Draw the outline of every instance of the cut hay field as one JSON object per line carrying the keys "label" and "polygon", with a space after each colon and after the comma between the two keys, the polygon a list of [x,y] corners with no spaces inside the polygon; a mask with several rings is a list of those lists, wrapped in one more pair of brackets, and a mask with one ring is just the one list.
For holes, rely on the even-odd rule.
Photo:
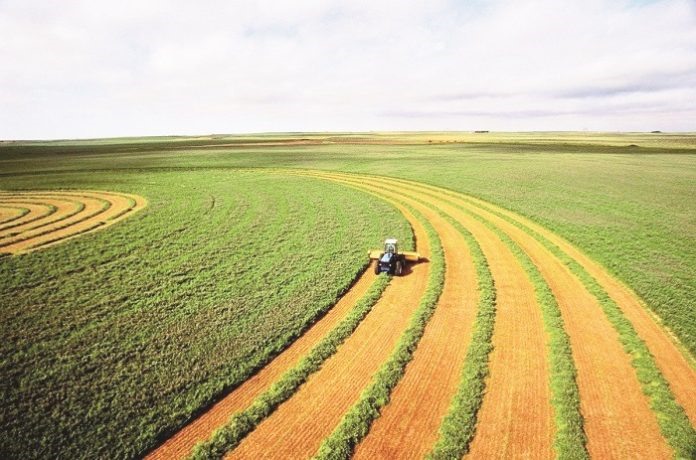
{"label": "cut hay field", "polygon": [[[0,458],[349,458],[510,458],[695,458],[696,447],[696,136],[659,134],[545,133],[511,134],[430,133],[324,133],[0,143],[0,393]],[[428,258],[401,277],[375,276],[367,267],[366,251],[391,235]]]}

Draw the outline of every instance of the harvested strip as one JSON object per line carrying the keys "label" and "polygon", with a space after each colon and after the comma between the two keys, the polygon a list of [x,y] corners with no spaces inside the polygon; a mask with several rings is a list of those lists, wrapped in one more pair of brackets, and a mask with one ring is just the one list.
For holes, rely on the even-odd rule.
{"label": "harvested strip", "polygon": [[20,219],[2,227],[0,231],[0,253],[17,253],[44,247],[87,232],[109,225],[146,206],[146,202],[143,198],[132,195],[92,191],[38,191],[32,192],[21,191],[17,192],[0,192],[0,203],[27,203],[22,205],[31,211]]}
{"label": "harvested strip", "polygon": [[[486,385],[487,391],[480,409],[478,425],[470,450],[473,456],[482,458],[523,456],[545,458],[552,456],[553,427],[549,385],[548,364],[545,354],[547,340],[540,311],[537,305],[533,285],[513,254],[485,225],[458,209],[440,207],[472,233],[479,243],[488,261],[497,289],[497,317],[494,330],[493,343],[494,348],[490,355],[490,377]],[[418,195],[401,187],[402,192],[414,196]]]}
{"label": "harvested strip", "polygon": [[478,281],[479,300],[473,335],[466,357],[458,390],[442,423],[437,443],[427,457],[434,459],[442,459],[461,458],[467,451],[475,431],[477,416],[485,393],[485,380],[489,374],[489,356],[492,349],[492,338],[494,329],[496,312],[496,290],[492,275],[482,249],[471,233],[447,214],[448,218],[466,239],[471,251],[476,269]]}
{"label": "harvested strip", "polygon": [[621,345],[618,335],[606,317],[597,301],[560,261],[551,255],[535,240],[514,226],[491,214],[463,203],[472,211],[496,225],[508,234],[531,258],[550,286],[558,302],[570,338],[577,369],[577,377],[588,442],[587,447],[591,456],[619,458],[642,456],[646,458],[668,458],[670,453],[636,377],[635,371]]}
{"label": "harvested strip", "polygon": [[28,208],[11,206],[7,205],[8,206],[0,206],[0,224],[4,224],[8,223],[18,219],[30,212]]}
{"label": "harvested strip", "polygon": [[[61,198],[34,197],[32,204],[48,208],[48,212],[34,216],[38,218],[22,222],[17,221],[7,226],[0,231],[0,242],[6,241],[33,230],[39,228],[49,225],[75,215],[82,210],[79,202],[73,200]],[[0,202],[5,203],[13,203],[12,199],[2,197]]]}
{"label": "harvested strip", "polygon": [[[604,311],[608,320],[616,330],[625,351],[629,354],[643,392],[647,398],[658,423],[662,434],[671,445],[678,457],[683,458],[696,458],[696,433],[683,410],[676,402],[666,382],[657,367],[648,349],[619,308],[595,280],[591,277],[572,259],[565,260],[566,255],[558,251],[557,255],[584,284],[592,295],[596,298]],[[553,249],[547,248],[553,253]]]}
{"label": "harvested strip", "polygon": [[10,205],[17,205],[29,210],[29,212],[25,214],[20,218],[4,224],[0,226],[0,231],[45,218],[58,210],[54,207],[47,204],[35,203],[31,203],[21,199],[22,198],[13,199],[0,195],[0,203],[6,203]]}
{"label": "harvested strip", "polygon": [[354,308],[359,299],[363,297],[376,278],[373,271],[368,269],[358,279],[345,295],[317,322],[290,346],[259,371],[200,416],[175,434],[162,445],[148,455],[147,460],[183,458],[190,454],[195,444],[211,437],[215,429],[223,426],[232,415],[249,407],[256,398],[267,389],[286,372],[291,369]]}
{"label": "harvested strip", "polygon": [[[546,330],[551,342],[548,350],[551,364],[551,384],[556,423],[556,429],[554,445],[557,455],[563,458],[586,458],[585,439],[582,426],[582,418],[579,412],[578,388],[575,379],[575,371],[568,337],[564,330],[561,316],[551,291],[532,262],[509,237],[486,221],[482,220],[510,249],[533,281],[538,304],[540,305]],[[459,426],[449,423],[444,428],[442,438],[431,455],[436,458],[444,458],[459,457],[465,453],[473,426],[473,421],[478,405],[473,401],[460,400],[456,403],[460,412]],[[462,391],[474,400],[479,399],[482,391],[482,384],[478,382],[488,371],[480,363],[485,360],[487,352],[486,348],[478,353],[474,350],[473,364],[467,357],[467,367],[473,367],[476,371],[467,371],[472,378],[463,382]],[[490,279],[490,292],[493,288],[493,282],[487,269],[479,273],[482,279]],[[411,194],[422,199],[438,199],[434,195],[427,193]],[[443,202],[437,204],[453,213],[457,211]],[[482,307],[490,312],[494,309],[490,299],[487,306],[483,302]],[[408,191],[424,190],[419,187],[408,185]],[[487,265],[481,253],[478,259],[479,264]],[[479,339],[476,344],[488,342],[483,333],[483,340]],[[461,225],[456,223],[464,235],[468,233]],[[475,253],[480,250],[474,240]],[[488,320],[492,329],[493,318]],[[450,215],[445,215],[448,220],[453,221]],[[481,321],[487,321],[485,315]],[[457,419],[453,413],[451,419]]]}
{"label": "harvested strip", "polygon": [[471,336],[471,330],[476,311],[477,292],[474,266],[465,241],[460,233],[426,206],[410,203],[437,228],[444,253],[446,272],[444,287],[435,312],[427,325],[403,377],[394,390],[390,398],[390,402],[375,421],[368,435],[355,451],[355,458],[403,458],[407,456],[422,458],[434,444],[442,419],[457,388],[460,371]]}
{"label": "harvested strip", "polygon": [[[41,244],[45,241],[50,240],[58,236],[61,230],[65,231],[69,227],[87,221],[90,225],[94,225],[94,217],[102,213],[106,207],[111,205],[104,200],[93,198],[81,198],[82,202],[68,201],[64,201],[69,208],[66,207],[66,212],[58,218],[56,218],[49,223],[37,227],[24,230],[13,236],[3,238],[0,242],[0,250],[8,252],[16,252],[22,249],[27,249]],[[76,233],[70,229],[65,234]],[[42,198],[49,202],[50,198]],[[60,209],[54,216],[56,216],[60,213]]]}
{"label": "harvested strip", "polygon": [[642,304],[638,296],[622,283],[608,273],[606,269],[585,255],[568,241],[528,219],[505,209],[475,198],[433,187],[417,184],[447,196],[467,197],[465,199],[478,206],[496,213],[522,227],[526,231],[536,235],[538,240],[545,239],[578,264],[592,277],[618,306],[646,345],[656,364],[669,386],[676,402],[683,408],[692,426],[696,426],[696,371],[686,356],[688,352],[676,345],[675,340],[655,319],[646,306]]}
{"label": "harvested strip", "polygon": [[384,291],[391,279],[387,276],[383,276],[378,278],[367,293],[356,305],[349,315],[304,357],[300,361],[295,367],[288,371],[265,392],[256,399],[253,404],[243,411],[235,414],[222,428],[217,430],[211,439],[195,447],[192,455],[193,459],[210,459],[219,458],[234,447],[281,403],[288,399],[311,374],[319,369],[324,361],[335,352],[340,344],[350,335],[369,312]]}
{"label": "harvested strip", "polygon": [[554,408],[556,429],[554,447],[557,457],[567,459],[589,459],[589,454],[587,450],[587,438],[584,431],[584,420],[580,411],[580,403],[579,390],[577,383],[577,372],[573,359],[569,336],[566,332],[560,310],[552,291],[537,268],[527,254],[502,231],[498,230],[496,232],[512,251],[530,276],[535,288],[537,299],[543,314],[546,331],[550,338],[549,351],[551,374],[552,403]]}
{"label": "harvested strip", "polygon": [[[322,440],[333,430],[347,410],[356,402],[361,392],[394,348],[425,290],[429,271],[428,264],[416,264],[408,276],[395,278],[373,310],[333,356],[326,361],[321,370],[310,377],[294,396],[284,403],[237,447],[230,454],[230,458],[306,458],[316,453]],[[418,251],[427,257],[430,252],[427,236],[421,224],[402,206],[395,204],[411,223],[418,245]]]}
{"label": "harvested strip", "polygon": [[[696,426],[696,371],[689,363],[685,355],[679,349],[666,331],[654,319],[632,291],[610,275],[598,264],[588,258],[566,241],[539,226],[519,217],[516,222],[538,235],[540,239],[545,239],[575,261],[595,279],[610,298],[620,307],[622,312],[631,323],[642,340],[644,340],[657,365],[667,381],[678,404],[682,406],[692,425]],[[512,219],[508,212],[498,211],[506,217]]]}
{"label": "harvested strip", "polygon": [[[646,429],[654,428],[654,422],[657,421],[659,429],[678,457],[689,458],[696,457],[696,433],[684,410],[677,402],[667,382],[657,366],[654,359],[645,343],[641,340],[630,322],[616,303],[593,277],[577,262],[540,234],[509,218],[505,218],[504,223],[523,234],[533,237],[551,253],[567,266],[589,291],[599,304],[606,315],[606,319],[613,327],[618,334],[618,339],[624,350],[628,354],[640,387],[656,417],[648,419]],[[641,447],[641,451],[646,451],[646,455],[650,455],[650,448],[659,449],[657,440],[652,446],[648,441],[648,446]],[[640,444],[642,438],[638,437],[633,440],[633,446]],[[620,427],[614,430],[620,432],[624,430]],[[492,212],[499,219],[499,213]],[[642,420],[639,413],[635,415]]]}
{"label": "harvested strip", "polygon": [[371,384],[362,394],[358,402],[351,408],[328,438],[324,440],[315,458],[330,460],[341,458],[346,459],[350,458],[355,447],[369,431],[372,423],[384,407],[389,403],[391,392],[402,379],[406,367],[412,360],[414,351],[419,344],[425,329],[436,309],[444,284],[445,270],[444,259],[438,235],[430,224],[426,222],[425,227],[431,242],[432,248],[430,261],[431,269],[427,288],[407,330],[402,335],[395,350],[373,378]]}

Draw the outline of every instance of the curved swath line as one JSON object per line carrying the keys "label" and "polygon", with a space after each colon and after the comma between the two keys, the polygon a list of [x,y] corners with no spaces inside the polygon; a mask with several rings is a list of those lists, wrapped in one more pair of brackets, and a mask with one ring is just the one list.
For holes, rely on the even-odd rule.
{"label": "curved swath line", "polygon": [[[0,225],[0,236],[6,230],[45,218],[59,211],[53,206],[41,203],[33,203],[18,199],[11,202],[14,203],[28,205],[30,212],[21,218],[6,225]],[[32,206],[36,210],[32,211]],[[5,201],[9,203],[11,201]],[[41,209],[41,211],[37,210]]]}
{"label": "curved swath line", "polygon": [[[135,200],[131,197],[114,194],[98,193],[102,196],[98,199],[106,203],[100,212],[96,213],[91,217],[103,217],[94,224],[87,226],[85,224],[89,221],[93,221],[93,218],[81,220],[58,230],[69,228],[82,227],[74,232],[66,235],[44,241],[39,244],[31,246],[30,249],[34,249],[43,248],[50,245],[61,242],[69,238],[75,237],[109,225],[133,210],[134,208],[130,207]],[[125,204],[122,211],[116,204],[118,203],[112,199],[116,198],[126,203],[128,207]],[[113,201],[106,200],[103,196],[108,194]],[[98,197],[94,196],[95,199]]]}
{"label": "curved swath line", "polygon": [[[656,419],[640,386],[635,373],[616,333],[594,297],[586,291],[584,285],[561,266],[561,262],[542,248],[532,237],[499,218],[469,204],[468,207],[482,217],[499,226],[528,253],[553,288],[563,312],[578,366],[578,381],[581,392],[581,403],[584,413],[592,415],[585,424],[589,439],[588,448],[595,455],[628,455],[632,452],[652,452],[653,456],[669,455],[669,450],[660,434]],[[609,411],[617,416],[614,420],[608,420],[601,416]],[[623,377],[615,378],[614,384],[608,384],[622,369]],[[613,397],[606,398],[607,392],[615,389]],[[416,189],[418,185],[410,183],[405,187]],[[436,187],[428,187],[435,193],[441,193]],[[593,305],[594,312],[588,312],[589,305]],[[584,305],[581,314],[578,305]],[[588,356],[589,349],[595,350]],[[569,291],[568,286],[576,287]],[[599,370],[604,362],[604,368]]]}
{"label": "curved swath line", "polygon": [[369,433],[355,451],[355,458],[423,458],[431,448],[437,438],[439,427],[459,386],[461,371],[466,355],[477,310],[478,290],[475,277],[475,271],[467,243],[459,231],[434,209],[392,187],[382,187],[373,181],[367,182],[340,175],[316,175],[319,177],[357,185],[362,189],[376,190],[385,196],[397,196],[417,209],[428,219],[439,234],[445,255],[446,276],[444,290],[433,315],[402,379],[391,394],[389,404],[385,406],[370,429]]}
{"label": "curved swath line", "polygon": [[[39,204],[46,204],[57,208],[56,212],[50,214],[50,216],[46,216],[46,219],[38,220],[28,223],[13,227],[11,234],[3,234],[6,232],[0,232],[0,240],[6,239],[17,235],[11,235],[17,232],[22,233],[33,231],[46,226],[52,225],[55,223],[69,218],[80,213],[84,208],[84,204],[76,200],[61,198],[57,198],[49,196],[40,196],[32,196],[32,198],[52,201],[53,203],[43,201]],[[60,212],[61,207],[56,205],[57,202],[68,203],[75,205],[73,209],[64,213]],[[0,247],[4,246],[4,244],[0,243]],[[20,229],[16,227],[23,227]]]}
{"label": "curved swath line", "polygon": [[[111,225],[131,213],[144,208],[147,204],[146,200],[136,195],[114,193],[106,192],[77,190],[73,191],[40,191],[32,192],[24,191],[15,195],[40,199],[62,200],[71,201],[76,200],[84,205],[88,204],[89,213],[78,213],[72,216],[54,220],[51,227],[42,232],[33,231],[30,235],[20,235],[10,243],[0,244],[0,252],[25,252],[59,243],[67,239]],[[0,200],[5,196],[13,196],[6,193],[0,193]],[[95,203],[102,203],[98,209],[91,210],[96,207]],[[61,222],[65,225],[55,225]]]}
{"label": "curved swath line", "polygon": [[21,218],[30,213],[30,209],[25,207],[11,206],[4,205],[0,201],[0,209],[12,209],[18,211],[16,215],[11,215],[7,218],[0,220],[0,225],[9,223],[13,221]]}
{"label": "curved swath line", "polygon": [[640,337],[645,342],[654,358],[656,363],[669,385],[676,400],[684,409],[692,424],[696,426],[696,371],[685,356],[686,352],[682,352],[672,337],[654,318],[652,314],[633,291],[611,275],[605,268],[584,254],[570,242],[529,219],[475,197],[419,183],[397,179],[396,182],[413,185],[417,184],[427,189],[466,201],[472,205],[501,217],[516,225],[536,240],[545,239],[556,246],[561,252],[584,268],[619,306],[626,317],[630,321]]}
{"label": "curved swath line", "polygon": [[[93,198],[94,202],[101,202],[103,207],[91,212],[84,212],[88,207],[90,203],[76,201],[65,199],[66,202],[77,203],[79,204],[76,211],[72,211],[69,213],[51,221],[21,233],[9,241],[4,241],[0,242],[0,249],[8,246],[17,244],[41,237],[48,234],[57,232],[71,226],[91,218],[103,212],[105,206],[111,206],[106,200]],[[48,197],[42,196],[37,197],[47,199]]]}
{"label": "curved swath line", "polygon": [[[69,233],[59,237],[46,239],[42,237],[60,232],[64,230],[90,220],[102,214],[111,207],[111,203],[107,200],[96,198],[88,198],[97,202],[101,202],[102,206],[94,211],[82,212],[74,214],[70,217],[57,220],[60,224],[51,228],[44,229],[38,233],[23,236],[8,243],[0,243],[0,249],[6,249],[11,246],[22,244],[23,249],[34,249],[42,246],[60,241],[66,238],[78,235],[94,229],[104,224],[101,221],[87,229],[77,232]],[[26,243],[37,239],[42,240],[37,244]],[[85,206],[82,211],[88,207],[88,203],[83,203]]]}
{"label": "curved swath line", "polygon": [[[525,452],[534,456],[550,457],[550,435],[554,432],[548,393],[535,403],[529,400],[531,390],[530,384],[545,386],[549,383],[550,375],[544,378],[525,365],[514,370],[514,348],[528,349],[527,353],[537,354],[542,357],[549,353],[548,342],[526,343],[533,338],[544,338],[547,334],[541,325],[542,320],[535,297],[534,288],[530,288],[528,305],[535,311],[520,312],[523,303],[509,301],[510,282],[514,279],[529,277],[527,270],[520,265],[517,276],[504,274],[504,270],[519,264],[519,260],[507,248],[507,244],[489,227],[439,200],[435,195],[427,194],[417,187],[408,186],[405,191],[415,198],[428,201],[449,215],[474,234],[488,256],[489,264],[499,286],[498,299],[498,324],[495,331],[494,342],[498,342],[491,357],[491,375],[486,396],[482,407],[476,435],[477,439],[471,449],[471,455],[484,457],[521,455]],[[539,404],[546,405],[545,425],[537,426],[537,433],[530,429],[539,421],[539,414],[534,415],[535,405]],[[501,265],[500,258],[494,256],[496,247],[507,255],[508,260]],[[535,312],[538,317],[532,322],[537,326],[528,332],[529,319]],[[384,180],[370,179],[375,183],[394,184]],[[486,238],[496,242],[487,248]],[[527,335],[526,341],[515,345],[515,341],[522,340]],[[501,362],[501,352],[507,357]],[[526,423],[518,423],[524,419]]]}
{"label": "curved swath line", "polygon": [[[124,193],[106,192],[86,190],[82,191],[83,194],[94,194],[102,198],[107,198],[111,197],[120,200],[125,200],[129,204],[116,214],[108,216],[108,220],[116,220],[129,212],[137,208],[138,209],[143,207],[147,204],[145,200],[138,196]],[[113,206],[117,204],[116,202],[112,202]],[[68,194],[72,192],[64,192]]]}
{"label": "curved swath line", "polygon": [[[360,398],[361,392],[370,385],[374,375],[389,358],[416,311],[430,278],[430,269],[428,263],[414,265],[408,277],[395,277],[381,298],[356,330],[324,364],[320,370],[311,376],[294,396],[281,405],[251,433],[229,454],[229,458],[256,458],[272,456],[287,458],[305,458],[316,452],[323,438],[331,433],[343,416]],[[430,253],[429,246],[430,242],[424,227],[405,206],[384,197],[379,197],[395,205],[411,223],[418,243],[418,251],[427,257]],[[280,433],[293,433],[286,437]]]}
{"label": "curved swath line", "polygon": [[[497,350],[505,349],[505,362],[493,360],[492,378],[497,379],[514,373],[519,377],[534,375],[532,379],[519,378],[494,382],[496,391],[507,388],[505,395],[510,397],[500,399],[506,404],[499,404],[511,418],[499,420],[496,426],[507,427],[508,443],[499,443],[498,446],[506,444],[541,456],[551,455],[552,415],[548,385],[548,369],[545,357],[545,333],[541,316],[537,306],[533,287],[526,278],[526,273],[515,258],[495,236],[475,222],[460,222],[473,233],[483,248],[492,271],[497,280],[505,279],[498,292],[498,317],[494,340]],[[427,451],[437,437],[437,429],[458,386],[458,372],[454,377],[449,397],[445,397],[444,405],[429,439],[420,441],[422,430],[416,435],[403,426],[402,416],[415,406],[419,409],[414,415],[420,428],[420,413],[432,410],[433,404],[420,405],[428,399],[427,390],[424,395],[411,397],[407,394],[398,400],[399,394],[393,396],[392,403],[396,402],[398,407],[387,406],[383,414],[391,419],[378,418],[366,441],[356,451],[356,458],[368,458],[375,456],[399,457],[410,453],[410,443],[422,443],[418,448]],[[384,180],[371,178],[334,175],[344,180],[382,189],[382,193],[402,195],[402,199],[419,203],[415,195],[404,193],[404,189]],[[527,417],[527,423],[519,425],[514,411]],[[429,211],[433,221],[439,220],[435,212]],[[436,201],[425,199],[428,204],[435,205]],[[506,454],[514,455],[515,450],[509,450]],[[431,353],[441,353],[434,348]],[[508,390],[517,396],[509,396]],[[422,376],[413,376],[413,381]],[[513,423],[504,426],[505,421]]]}

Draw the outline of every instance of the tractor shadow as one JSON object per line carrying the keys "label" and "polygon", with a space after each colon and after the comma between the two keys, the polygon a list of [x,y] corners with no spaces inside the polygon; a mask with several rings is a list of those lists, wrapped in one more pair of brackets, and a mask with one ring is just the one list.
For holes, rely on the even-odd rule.
{"label": "tractor shadow", "polygon": [[422,257],[421,258],[418,262],[414,262],[406,263],[402,271],[402,277],[410,275],[412,272],[412,267],[418,265],[430,262],[428,258]]}

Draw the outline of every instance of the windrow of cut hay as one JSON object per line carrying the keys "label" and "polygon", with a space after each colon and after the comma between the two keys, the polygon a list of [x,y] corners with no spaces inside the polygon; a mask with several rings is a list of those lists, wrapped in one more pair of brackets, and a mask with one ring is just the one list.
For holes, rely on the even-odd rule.
{"label": "windrow of cut hay", "polygon": [[[380,409],[389,403],[391,392],[404,375],[406,367],[411,361],[414,353],[435,311],[445,283],[445,259],[439,235],[428,221],[424,219],[426,232],[430,243],[430,273],[427,287],[407,329],[403,333],[394,351],[374,376],[370,385],[362,393],[357,403],[348,411],[334,430],[322,443],[315,457],[322,459],[349,458],[352,454],[355,447],[365,436],[375,418],[379,415]],[[414,215],[423,216],[420,212],[407,204],[403,203]]]}
{"label": "windrow of cut hay", "polygon": [[20,206],[28,210],[22,217],[0,226],[0,253],[19,253],[46,247],[111,224],[144,207],[147,203],[143,198],[129,195],[94,191],[26,191],[12,192],[0,192],[0,208],[7,206]]}
{"label": "windrow of cut hay", "polygon": [[190,458],[199,460],[221,458],[227,452],[235,448],[244,437],[277,408],[277,406],[291,397],[310,375],[318,370],[324,361],[334,354],[343,341],[353,333],[360,323],[371,310],[386,288],[390,280],[389,276],[382,276],[377,278],[366,294],[358,301],[348,315],[332,330],[305,356],[295,366],[286,372],[263,393],[256,398],[250,406],[243,410],[234,414],[227,422],[215,431],[209,439],[196,445],[191,453]]}
{"label": "windrow of cut hay", "polygon": [[[393,202],[420,218],[430,241],[442,242],[442,279],[438,289],[447,289],[447,255],[455,251],[470,250],[477,276],[478,305],[471,341],[462,335],[458,339],[466,342],[467,355],[459,365],[458,391],[434,393],[430,399],[405,397],[418,394],[412,381],[426,377],[422,362],[443,352],[428,336],[438,314],[438,298],[425,292],[393,354],[385,359],[359,398],[345,412],[332,431],[309,429],[295,440],[276,436],[281,428],[297,433],[285,418],[300,421],[310,413],[329,409],[329,398],[314,400],[315,408],[296,403],[296,392],[317,395],[326,390],[307,388],[307,375],[293,381],[289,373],[277,385],[292,381],[283,397],[279,386],[260,398],[257,405],[233,418],[226,434],[218,434],[216,449],[208,449],[205,458],[223,456],[230,447],[240,444],[240,448],[227,453],[228,458],[240,458],[261,453],[272,456],[313,455],[319,458],[348,458],[399,452],[416,455],[426,434],[403,438],[401,428],[388,422],[403,404],[410,403],[409,413],[427,413],[433,403],[447,402],[448,412],[441,415],[439,438],[432,439],[431,458],[447,458],[469,452],[473,454],[515,452],[543,457],[586,458],[590,455],[620,455],[641,452],[657,457],[669,456],[670,449],[679,457],[691,455],[691,426],[658,367],[650,369],[651,356],[647,348],[631,348],[630,330],[612,315],[621,314],[620,308],[606,309],[609,297],[596,280],[582,270],[582,265],[541,234],[488,204],[458,193],[409,181],[349,174],[295,171],[289,174],[306,174],[356,187]],[[518,363],[529,370],[529,353],[535,354],[545,372],[523,372],[510,365],[512,355],[521,352]],[[528,396],[529,384],[538,388],[539,403],[506,396],[517,391]],[[538,429],[535,435],[526,427],[515,436],[511,426],[523,419]],[[437,274],[437,247],[432,247],[430,285]],[[513,415],[516,407],[525,412],[500,425],[500,410]],[[447,243],[454,229],[463,238],[456,248]],[[394,437],[406,441],[394,451],[384,439]],[[408,418],[413,427],[431,415]],[[535,324],[529,341],[518,342],[529,332],[530,320]],[[332,367],[333,372],[351,374],[350,367]],[[657,393],[646,391],[645,374],[655,388]],[[272,412],[273,424],[260,423]],[[514,280],[527,283],[527,289],[514,285]],[[520,291],[529,294],[523,302],[518,298]],[[531,417],[528,409],[544,409]],[[331,353],[346,353],[339,345]],[[342,340],[355,340],[349,331]],[[648,361],[635,361],[636,352]],[[511,407],[505,399],[516,401]],[[642,443],[636,444],[636,432]]]}
{"label": "windrow of cut hay", "polygon": [[[582,282],[594,299],[585,301],[603,307],[593,314],[586,311],[574,321],[575,326],[566,324],[572,335],[578,335],[578,326],[586,326],[586,331],[581,339],[575,338],[573,349],[576,360],[581,359],[582,354],[588,346],[598,343],[595,337],[598,333],[596,321],[605,315],[607,324],[611,323],[617,334],[612,344],[603,344],[613,347],[615,357],[607,361],[607,372],[592,368],[607,358],[609,348],[597,347],[585,364],[584,374],[596,382],[589,386],[585,380],[585,391],[581,388],[580,393],[586,418],[591,413],[588,429],[590,453],[593,447],[612,450],[627,454],[652,448],[664,455],[664,443],[657,434],[638,436],[633,442],[625,435],[659,425],[664,437],[679,456],[691,456],[694,444],[693,429],[685,415],[683,407],[675,402],[674,391],[681,393],[676,399],[683,401],[694,401],[684,396],[693,393],[693,369],[683,365],[686,361],[673,342],[668,340],[665,330],[659,331],[663,339],[660,343],[662,357],[670,356],[679,370],[674,386],[667,384],[664,377],[655,366],[654,358],[632,328],[631,323],[623,316],[613,300],[601,288],[598,282],[587,273],[581,271],[582,267],[577,261],[553,245],[545,244],[545,237],[525,226],[527,233],[521,234],[486,212],[492,209],[492,205],[455,193],[429,186],[424,186],[434,194],[457,199],[463,204],[504,229],[531,255],[537,254],[535,262],[548,281],[553,282],[556,277],[563,274],[563,270],[551,269],[553,265],[548,257],[540,258],[539,249],[532,246],[532,235],[557,258],[556,265],[561,261],[570,267],[576,277],[575,283]],[[636,372],[619,379],[612,387],[621,391],[613,398],[593,401],[593,391],[596,385],[604,385],[617,369],[620,360],[633,364]],[[626,387],[639,385],[650,402],[653,413],[640,415],[640,407],[648,410],[647,402],[635,394],[633,399],[627,398]],[[565,296],[565,314],[578,314],[578,290]],[[646,335],[655,334],[656,330],[644,321],[640,323]],[[512,222],[522,226],[509,211],[499,210]],[[556,282],[557,289],[566,289],[570,282],[566,276],[565,281]],[[608,419],[601,414],[613,412],[626,414]],[[609,406],[621,402],[625,408],[610,410]],[[636,426],[631,429],[619,426],[636,421]],[[604,273],[600,279],[607,284],[610,277]],[[594,263],[591,267],[597,272],[601,269]],[[637,305],[633,303],[622,307],[628,309]],[[684,380],[692,383],[690,387],[683,384]],[[405,184],[420,185],[416,183],[398,181]],[[554,294],[558,298],[561,294],[556,290]],[[634,317],[641,315],[637,312],[633,312]],[[584,257],[585,264],[591,263]],[[587,328],[590,323],[596,326]]]}
{"label": "windrow of cut hay", "polygon": [[[403,331],[407,329],[425,291],[431,268],[431,263],[413,265],[410,275],[403,277],[396,277],[367,317],[331,358],[327,360],[319,371],[312,375],[293,397],[283,404],[240,443],[236,449],[229,453],[228,458],[244,458],[260,456],[307,457],[315,454],[321,443],[339,423],[342,417],[359,399],[361,394],[398,344]],[[431,243],[422,223],[403,206],[393,203],[411,223],[419,252],[429,258]],[[283,433],[294,433],[284,437]]]}

